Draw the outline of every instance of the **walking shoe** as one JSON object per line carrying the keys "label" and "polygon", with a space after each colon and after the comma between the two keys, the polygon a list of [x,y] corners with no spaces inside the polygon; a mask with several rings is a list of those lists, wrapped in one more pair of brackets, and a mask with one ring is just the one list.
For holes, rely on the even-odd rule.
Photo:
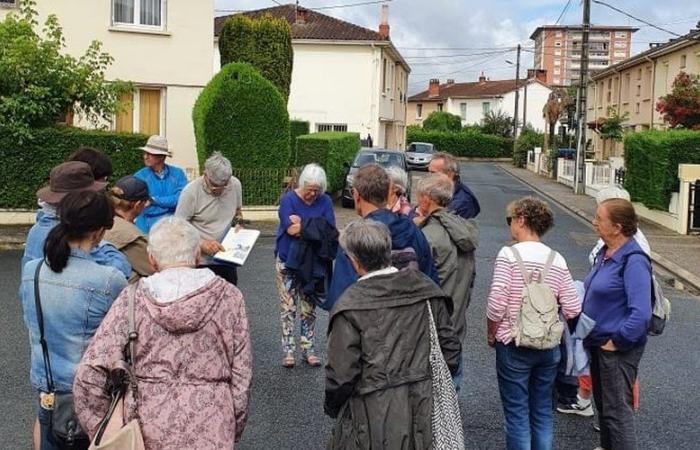
{"label": "walking shoe", "polygon": [[283,367],[288,368],[293,368],[295,365],[295,359],[293,353],[289,352],[291,353],[287,353],[282,362]]}
{"label": "walking shoe", "polygon": [[561,404],[557,406],[557,411],[561,413],[568,414],[574,414],[586,417],[592,417],[594,414],[592,403],[590,400],[584,400],[578,397],[578,401],[575,403],[565,405],[561,405]]}

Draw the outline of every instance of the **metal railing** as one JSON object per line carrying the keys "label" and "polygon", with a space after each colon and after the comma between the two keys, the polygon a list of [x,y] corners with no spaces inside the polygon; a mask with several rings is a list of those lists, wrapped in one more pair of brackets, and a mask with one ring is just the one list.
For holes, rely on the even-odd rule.
{"label": "metal railing", "polygon": [[626,168],[619,168],[614,171],[614,181],[616,185],[624,186],[626,172]]}
{"label": "metal railing", "polygon": [[240,180],[243,192],[243,204],[247,206],[254,205],[258,206],[277,205],[281,195],[286,189],[287,185],[294,176],[295,169],[285,168],[233,168],[233,175]]}

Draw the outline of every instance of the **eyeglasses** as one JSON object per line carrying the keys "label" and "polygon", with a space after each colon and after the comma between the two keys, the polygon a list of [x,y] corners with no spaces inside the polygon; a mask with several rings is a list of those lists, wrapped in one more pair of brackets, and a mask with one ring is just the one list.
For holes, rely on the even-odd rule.
{"label": "eyeglasses", "polygon": [[506,222],[509,227],[511,226],[513,218],[509,216],[507,217],[506,218]]}

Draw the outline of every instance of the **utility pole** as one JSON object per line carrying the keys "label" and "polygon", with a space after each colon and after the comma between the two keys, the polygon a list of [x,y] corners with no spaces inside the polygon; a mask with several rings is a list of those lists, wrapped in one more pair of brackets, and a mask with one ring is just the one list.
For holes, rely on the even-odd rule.
{"label": "utility pole", "polygon": [[587,89],[589,58],[590,11],[591,4],[591,0],[583,0],[583,15],[581,56],[580,67],[579,86],[577,98],[577,137],[576,160],[576,167],[574,183],[574,190],[576,194],[585,194],[585,161],[586,139],[586,119]]}
{"label": "utility pole", "polygon": [[519,74],[520,64],[521,50],[521,46],[522,45],[518,44],[517,49],[516,69],[515,90],[515,103],[514,108],[513,131],[513,135],[514,141],[517,140],[518,134],[518,120],[519,98]]}

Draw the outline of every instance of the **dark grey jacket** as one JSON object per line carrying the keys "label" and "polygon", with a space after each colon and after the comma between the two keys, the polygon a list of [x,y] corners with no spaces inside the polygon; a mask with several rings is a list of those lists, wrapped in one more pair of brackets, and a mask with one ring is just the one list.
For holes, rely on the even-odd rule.
{"label": "dark grey jacket", "polygon": [[359,281],[346,290],[332,311],[330,319],[326,372],[325,412],[330,416],[338,418],[329,448],[336,449],[427,449],[431,447],[432,384],[429,361],[429,323],[427,301],[431,302],[441,348],[451,372],[456,370],[462,349],[450,321],[451,302],[434,282],[418,271],[406,270],[394,274],[382,275]]}

